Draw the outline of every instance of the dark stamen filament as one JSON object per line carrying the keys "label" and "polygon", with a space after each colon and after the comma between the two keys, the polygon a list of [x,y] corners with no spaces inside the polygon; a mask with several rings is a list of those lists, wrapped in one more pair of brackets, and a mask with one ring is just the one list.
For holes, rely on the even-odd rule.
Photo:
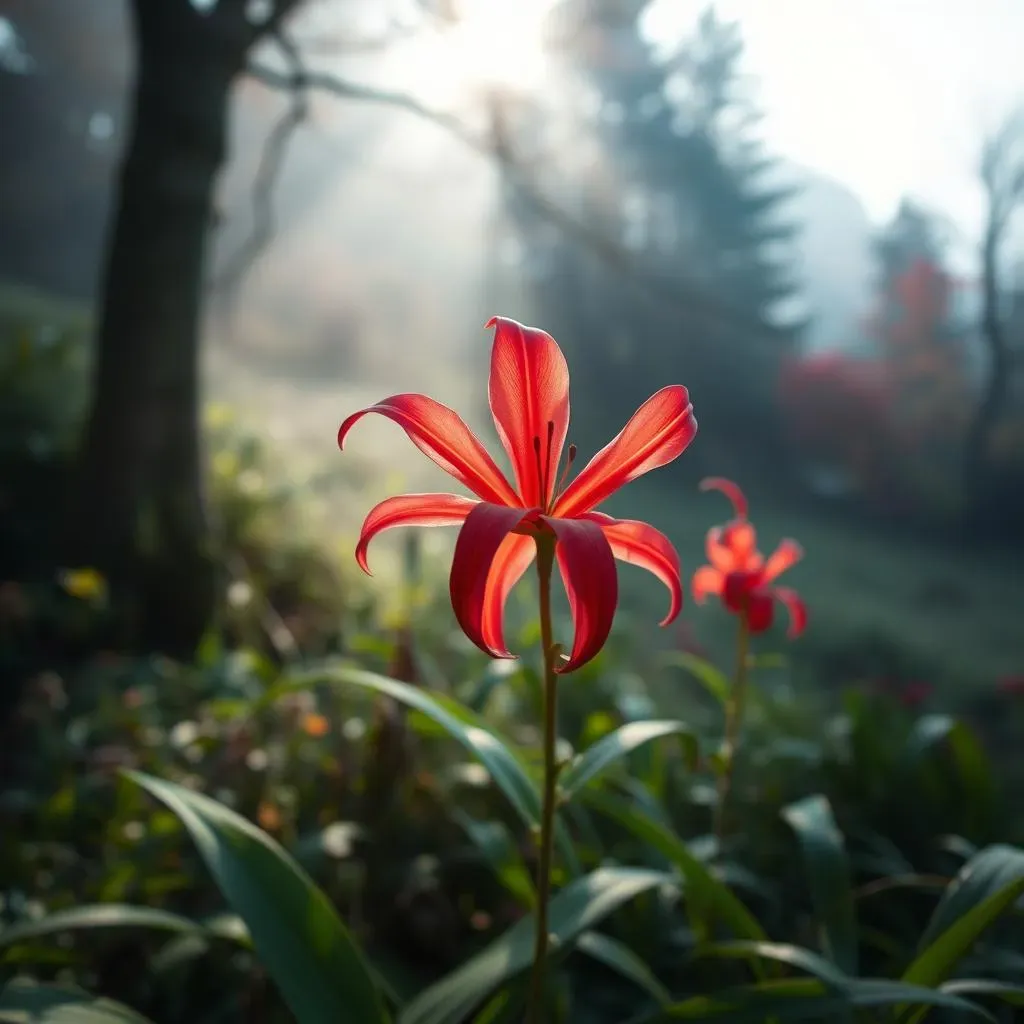
{"label": "dark stamen filament", "polygon": [[554,497],[561,493],[566,487],[568,477],[577,453],[577,448],[575,444],[570,443],[568,450],[567,460],[560,477]]}
{"label": "dark stamen filament", "polygon": [[541,483],[541,499],[543,502],[543,479],[544,475],[543,468],[543,464],[541,458],[541,442],[540,437],[535,435],[533,438],[533,446],[538,477]]}
{"label": "dark stamen filament", "polygon": [[552,473],[557,471],[558,466],[552,466],[551,460],[554,431],[554,423],[550,420],[547,425],[547,444],[542,459],[542,442],[540,437],[535,435],[532,441],[540,487],[540,501],[550,504],[565,487],[567,479],[577,454],[576,444],[569,444],[567,461],[561,473],[556,486],[549,496],[549,484],[552,479]]}
{"label": "dark stamen filament", "polygon": [[543,501],[547,502],[549,494],[549,485],[552,470],[551,461],[552,446],[554,430],[554,425],[553,421],[548,421],[547,428],[547,441],[543,469],[541,477],[541,497]]}

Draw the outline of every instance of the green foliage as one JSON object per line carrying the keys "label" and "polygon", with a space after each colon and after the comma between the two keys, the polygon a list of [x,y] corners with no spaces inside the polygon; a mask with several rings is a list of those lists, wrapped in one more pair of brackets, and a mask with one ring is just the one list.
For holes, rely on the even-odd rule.
{"label": "green foliage", "polygon": [[2,287],[0,293],[0,500],[0,535],[5,539],[0,557],[0,579],[34,571],[47,560],[42,541],[54,521],[54,510],[63,504],[69,458],[84,407],[89,320],[80,312],[25,289]]}
{"label": "green foliage", "polygon": [[[531,954],[533,896],[528,839],[537,804],[537,768],[522,721],[465,705],[493,667],[473,654],[444,655],[426,633],[416,654],[446,660],[461,684],[442,694],[337,661],[281,671],[254,656],[218,655],[199,671],[167,668],[158,692],[143,680],[152,667],[126,665],[97,690],[99,702],[83,713],[36,706],[31,743],[47,756],[20,788],[2,794],[5,819],[38,840],[4,853],[9,922],[0,934],[0,961],[47,977],[57,964],[99,967],[131,946],[146,968],[106,982],[102,994],[166,1020],[202,1020],[210,982],[221,992],[219,1012],[239,1020],[255,997],[274,1015],[286,1004],[299,1022],[338,1018],[344,1004],[357,1020],[383,1020],[386,1006],[407,1023],[515,1019]],[[928,1005],[984,1017],[1019,997],[1013,947],[1019,926],[1005,915],[1024,888],[1020,850],[1004,844],[980,848],[934,902],[931,878],[952,862],[950,832],[985,841],[991,825],[941,801],[915,820],[929,829],[908,843],[883,831],[891,809],[870,797],[873,778],[887,778],[904,813],[927,805],[941,786],[959,786],[965,801],[1000,814],[984,756],[963,726],[948,719],[914,718],[897,705],[852,699],[838,719],[802,718],[762,685],[752,706],[738,775],[737,840],[722,852],[701,832],[709,819],[707,767],[693,749],[713,750],[720,722],[694,705],[693,727],[668,719],[625,721],[595,693],[563,770],[553,929],[551,1010],[585,1022],[688,1019],[837,1019],[870,1007],[896,1007],[918,1017]],[[112,745],[147,774],[130,774],[175,812],[169,815],[110,772]],[[366,788],[397,747],[406,757],[383,806]],[[525,699],[534,681],[522,666],[489,691],[492,698]],[[368,662],[393,660],[396,650],[382,638]],[[237,917],[224,915],[205,878],[212,877]],[[274,981],[276,993],[253,981],[257,959]],[[175,819],[180,819],[206,867],[199,870]],[[424,971],[427,947],[448,952]],[[687,662],[700,679],[715,678],[710,668]],[[30,913],[16,909],[25,897],[42,904]],[[207,786],[235,810],[195,791]],[[586,721],[610,715],[608,727]]]}
{"label": "green foliage", "polygon": [[147,1024],[147,1020],[127,1007],[106,999],[96,998],[87,993],[15,979],[0,994],[0,1020],[6,1024]]}
{"label": "green foliage", "polygon": [[[540,769],[535,725],[541,685],[535,662],[489,662],[453,630],[445,593],[422,584],[420,558],[407,556],[400,628],[304,537],[298,509],[312,504],[264,448],[220,410],[212,411],[214,498],[229,589],[220,621],[191,666],[108,653],[51,664],[28,675],[0,798],[0,846],[0,1021],[158,1021],[174,1024],[249,1021],[517,1022],[521,1019],[532,946]],[[854,1020],[868,1012],[913,1020],[948,1012],[991,1020],[1022,1000],[1021,924],[1012,912],[1024,889],[1020,830],[997,783],[1002,772],[968,726],[947,715],[920,714],[893,695],[854,690],[837,702],[794,688],[783,661],[756,657],[735,780],[730,840],[720,848],[711,835],[716,759],[730,683],[723,671],[688,654],[641,650],[625,621],[597,660],[560,683],[560,770],[547,1019],[594,1024],[684,1019]],[[64,576],[52,617],[64,630],[102,615],[102,581]],[[536,645],[537,623],[514,614],[513,650]]]}

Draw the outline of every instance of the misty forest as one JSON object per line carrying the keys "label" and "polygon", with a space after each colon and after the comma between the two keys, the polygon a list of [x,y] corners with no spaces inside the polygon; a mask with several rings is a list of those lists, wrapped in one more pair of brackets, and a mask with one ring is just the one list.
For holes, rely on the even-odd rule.
{"label": "misty forest", "polygon": [[1024,369],[1024,81],[1013,78],[1013,38],[1024,39],[1024,12],[1011,0],[925,6],[891,0],[525,0],[8,0],[0,6],[0,794],[0,1022],[23,1024],[651,1024],[662,1021],[1013,1022],[1024,1013]]}

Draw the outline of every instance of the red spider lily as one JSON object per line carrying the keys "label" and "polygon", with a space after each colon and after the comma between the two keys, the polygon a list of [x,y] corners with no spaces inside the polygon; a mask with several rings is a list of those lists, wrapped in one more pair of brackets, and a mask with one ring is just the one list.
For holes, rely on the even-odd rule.
{"label": "red spider lily", "polygon": [[450,577],[450,596],[459,625],[476,645],[494,657],[511,658],[503,637],[503,611],[508,594],[534,560],[538,535],[552,536],[575,627],[572,653],[558,671],[573,671],[594,657],[607,639],[617,603],[616,558],[646,567],[669,588],[671,599],[665,626],[675,618],[683,604],[679,557],[668,539],[648,523],[615,519],[594,509],[625,484],[681,455],[698,431],[686,387],[666,387],[644,402],[618,435],[570,482],[566,482],[576,451],[570,444],[565,467],[559,472],[569,424],[569,373],[563,354],[550,334],[498,316],[485,326],[496,326],[490,369],[489,398],[496,429],[513,467],[514,487],[457,412],[421,394],[399,394],[350,415],[337,434],[340,448],[354,423],[371,411],[397,422],[420,451],[477,495],[473,498],[452,494],[411,494],[388,498],[372,509],[365,519],[356,550],[357,562],[369,574],[366,556],[371,539],[386,528],[410,525],[461,525]]}
{"label": "red spider lily", "polygon": [[783,540],[773,554],[765,559],[757,549],[756,531],[747,518],[747,501],[741,489],[731,481],[719,478],[707,478],[700,484],[701,490],[720,490],[732,501],[736,517],[724,526],[709,529],[706,539],[706,551],[710,564],[701,567],[693,574],[692,587],[695,600],[700,604],[710,595],[717,595],[729,611],[744,616],[751,633],[761,633],[772,625],[776,599],[786,607],[790,618],[789,637],[796,638],[804,631],[807,621],[807,608],[797,593],[790,588],[774,586],[772,581],[802,558],[803,552],[799,544],[791,539]]}

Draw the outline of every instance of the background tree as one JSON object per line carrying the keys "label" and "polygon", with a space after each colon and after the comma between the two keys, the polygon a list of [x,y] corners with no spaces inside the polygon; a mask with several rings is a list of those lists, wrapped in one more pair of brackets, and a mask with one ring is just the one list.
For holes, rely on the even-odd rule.
{"label": "background tree", "polygon": [[1015,366],[1015,343],[1019,347],[1022,339],[1013,339],[1008,329],[1008,311],[1001,286],[1006,275],[1001,263],[1001,250],[1012,221],[1024,206],[1024,108],[1014,112],[983,144],[980,162],[980,177],[985,192],[987,211],[981,250],[982,316],[981,333],[986,349],[987,361],[983,383],[964,446],[963,483],[966,493],[973,496],[972,507],[986,517],[1001,509],[1000,495],[993,493],[996,486],[990,463],[991,440],[1011,396]]}
{"label": "background tree", "polygon": [[216,593],[203,496],[198,416],[200,316],[215,185],[226,155],[230,89],[259,40],[277,31],[300,0],[278,0],[261,6],[234,0],[199,6],[187,0],[133,0],[130,8],[135,67],[132,100],[100,292],[92,400],[81,451],[80,477],[72,510],[72,552],[78,562],[100,568],[133,614],[132,638],[149,649],[189,654],[211,617]]}
{"label": "background tree", "polygon": [[691,35],[666,52],[656,51],[643,35],[646,0],[567,0],[556,7],[554,27],[565,84],[558,87],[571,114],[587,130],[569,146],[561,135],[557,152],[573,154],[559,165],[563,197],[587,223],[597,225],[626,249],[645,278],[674,301],[660,302],[625,275],[614,275],[568,239],[552,235],[526,210],[508,207],[508,218],[519,228],[525,267],[546,267],[532,277],[531,292],[537,317],[563,333],[567,345],[585,347],[586,386],[602,394],[610,407],[624,416],[640,394],[666,375],[682,375],[703,398],[705,450],[712,437],[736,445],[751,427],[761,430],[774,421],[774,382],[783,358],[797,338],[801,324],[780,319],[780,303],[794,292],[786,246],[796,228],[780,221],[779,211],[793,190],[770,181],[775,164],[764,153],[752,130],[757,120],[739,71],[742,45],[736,25],[721,21],[709,7]]}

